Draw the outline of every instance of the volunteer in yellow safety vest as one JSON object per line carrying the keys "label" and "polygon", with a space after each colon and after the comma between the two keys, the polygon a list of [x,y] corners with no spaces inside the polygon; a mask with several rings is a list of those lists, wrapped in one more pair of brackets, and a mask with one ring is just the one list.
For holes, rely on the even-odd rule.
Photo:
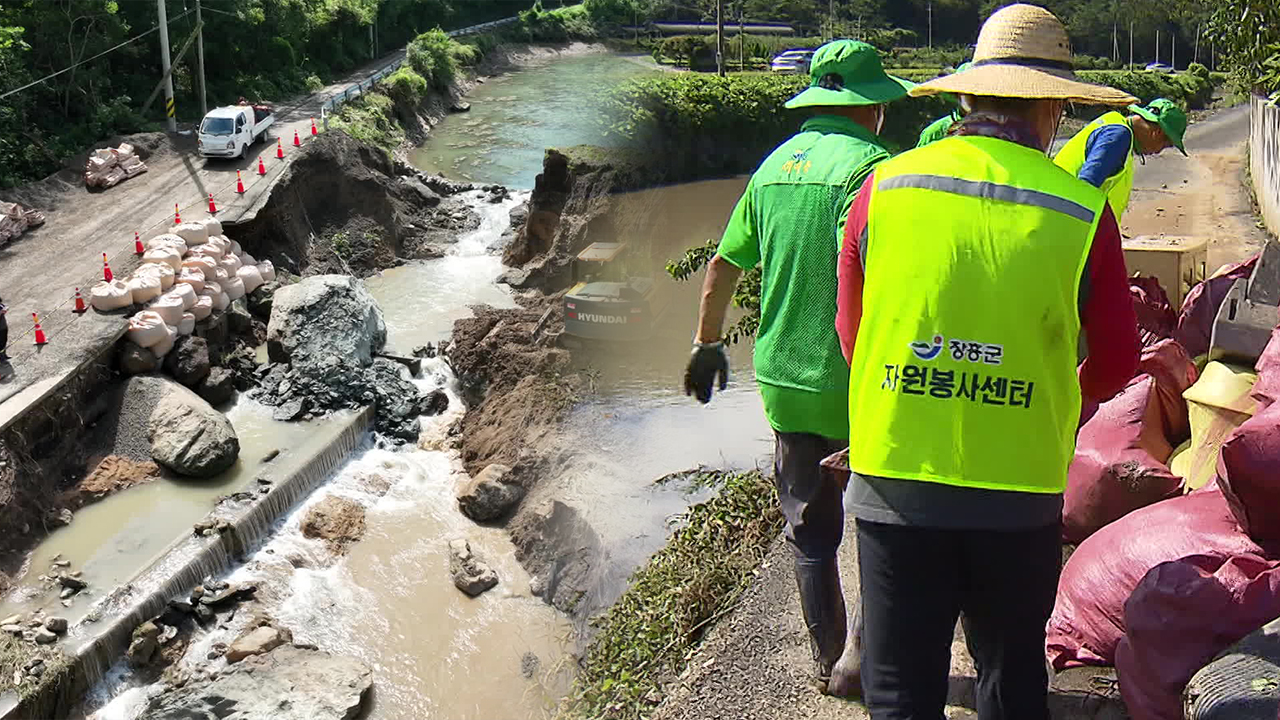
{"label": "volunteer in yellow safety vest", "polygon": [[[1061,510],[1084,392],[1101,400],[1121,390],[1137,369],[1139,344],[1116,221],[1102,192],[1056,167],[1046,154],[1069,101],[1122,106],[1133,101],[1125,92],[1075,81],[1068,38],[1062,23],[1044,8],[1021,4],[1001,8],[983,25],[971,69],[918,86],[911,95],[953,93],[965,99],[971,111],[945,138],[878,164],[851,209],[838,266],[837,330],[851,366],[848,510],[855,516],[864,619],[862,693],[873,720],[933,720],[944,717],[954,627],[961,615],[977,672],[976,703],[979,720],[1048,720],[1045,626],[1053,608],[1061,558]],[[1091,355],[1076,373],[1077,338],[1083,326]]]}
{"label": "volunteer in yellow safety vest", "polygon": [[1129,108],[1131,115],[1127,116],[1113,110],[1097,118],[1064,144],[1054,159],[1055,163],[1093,186],[1101,188],[1107,196],[1118,222],[1122,218],[1128,203],[1134,182],[1134,157],[1158,154],[1169,147],[1176,147],[1185,155],[1184,138],[1187,122],[1186,114],[1169,99],[1159,98],[1144,107],[1134,105]]}

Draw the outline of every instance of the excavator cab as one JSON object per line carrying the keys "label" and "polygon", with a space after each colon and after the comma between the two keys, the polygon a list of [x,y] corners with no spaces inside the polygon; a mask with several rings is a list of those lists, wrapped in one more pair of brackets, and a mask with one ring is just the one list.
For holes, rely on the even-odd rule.
{"label": "excavator cab", "polygon": [[573,287],[565,294],[563,302],[565,334],[575,338],[594,340],[636,340],[648,337],[662,308],[654,291],[654,281],[649,278],[632,277],[628,271],[626,243],[593,243],[580,252],[572,266]]}

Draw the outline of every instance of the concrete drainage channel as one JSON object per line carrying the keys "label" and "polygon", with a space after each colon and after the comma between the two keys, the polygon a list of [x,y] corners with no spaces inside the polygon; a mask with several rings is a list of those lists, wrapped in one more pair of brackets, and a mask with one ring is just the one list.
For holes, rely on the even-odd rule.
{"label": "concrete drainage channel", "polygon": [[23,699],[11,690],[0,697],[0,720],[63,717],[127,650],[135,627],[161,613],[170,599],[186,594],[208,576],[222,574],[266,537],[272,525],[332,474],[342,461],[365,440],[373,419],[373,408],[365,408],[356,414],[336,419],[320,430],[328,436],[322,446],[290,469],[265,469],[254,483],[215,507],[206,518],[218,524],[222,531],[211,537],[184,536],[178,539],[140,574],[96,604],[94,609],[107,619],[94,624],[86,620],[71,629],[67,642],[79,642],[58,674]]}

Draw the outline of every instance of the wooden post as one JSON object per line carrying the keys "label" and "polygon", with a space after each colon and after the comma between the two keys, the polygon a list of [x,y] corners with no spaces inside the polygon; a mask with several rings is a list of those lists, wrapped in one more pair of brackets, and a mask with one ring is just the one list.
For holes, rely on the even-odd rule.
{"label": "wooden post", "polygon": [[716,7],[717,29],[717,48],[716,52],[717,74],[721,77],[726,76],[725,64],[724,25],[724,0],[716,0]]}

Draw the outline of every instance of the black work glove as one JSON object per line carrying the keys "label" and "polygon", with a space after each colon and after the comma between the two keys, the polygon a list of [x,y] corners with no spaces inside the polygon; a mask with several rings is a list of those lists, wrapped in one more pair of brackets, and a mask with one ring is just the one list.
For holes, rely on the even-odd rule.
{"label": "black work glove", "polygon": [[685,387],[686,395],[696,395],[698,401],[704,404],[709,402],[713,393],[713,384],[719,376],[719,390],[724,391],[727,385],[728,361],[722,341],[713,343],[695,343],[685,374]]}

